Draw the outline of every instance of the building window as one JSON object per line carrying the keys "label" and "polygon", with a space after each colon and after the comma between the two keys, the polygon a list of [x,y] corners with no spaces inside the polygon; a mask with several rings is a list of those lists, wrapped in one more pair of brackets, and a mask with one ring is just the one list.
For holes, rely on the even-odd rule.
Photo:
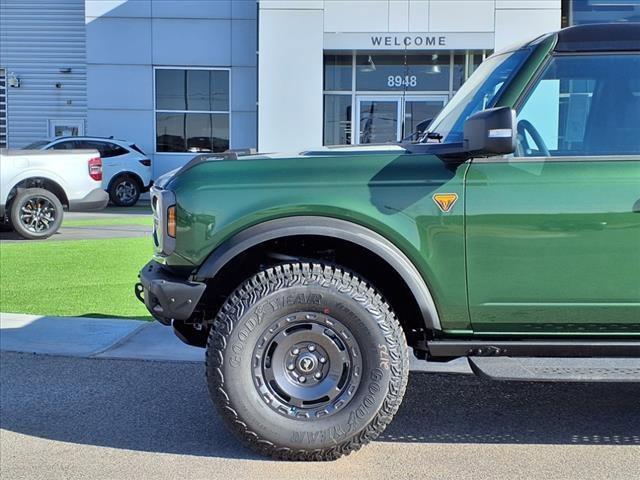
{"label": "building window", "polygon": [[640,19],[640,2],[637,0],[564,0],[562,3],[563,13],[563,17],[569,25],[574,25],[615,22],[621,21],[628,22],[638,22]]}
{"label": "building window", "polygon": [[155,75],[156,153],[198,153],[221,152],[229,149],[230,131],[230,75],[228,69],[192,69],[156,68]]}
{"label": "building window", "polygon": [[344,95],[326,94],[324,97],[324,145],[336,145],[351,144],[352,106],[352,99],[351,95]]}
{"label": "building window", "polygon": [[84,135],[84,121],[80,120],[50,119],[48,124],[49,126],[49,137],[58,138],[56,137],[76,136],[80,136]]}
{"label": "building window", "polygon": [[324,55],[324,90],[331,91],[351,91],[352,87],[352,55]]}
{"label": "building window", "polygon": [[350,54],[327,52],[324,57],[324,97],[323,140],[325,145],[355,144],[381,142],[396,142],[406,138],[416,138],[428,126],[430,119],[434,118],[490,52],[482,51],[429,51],[425,52],[357,52]]}
{"label": "building window", "polygon": [[446,53],[434,53],[425,55],[356,55],[356,88],[360,91],[440,91],[449,92],[450,62],[450,55]]}
{"label": "building window", "polygon": [[7,148],[7,106],[6,83],[6,69],[0,69],[0,148]]}

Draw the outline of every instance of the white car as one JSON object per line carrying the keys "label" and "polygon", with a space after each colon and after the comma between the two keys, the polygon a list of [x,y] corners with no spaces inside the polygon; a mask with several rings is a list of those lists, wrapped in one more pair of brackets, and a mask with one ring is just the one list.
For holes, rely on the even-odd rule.
{"label": "white car", "polygon": [[75,136],[71,137],[59,137],[49,141],[41,141],[33,143],[25,148],[29,149],[52,150],[94,149],[99,151],[103,162],[103,187],[109,194],[112,203],[119,206],[133,206],[138,200],[141,193],[148,191],[151,185],[151,159],[137,146],[131,142],[110,138],[82,136]]}
{"label": "white car", "polygon": [[109,197],[102,187],[102,161],[97,150],[76,150],[67,152],[31,150],[10,150],[0,149],[0,221],[11,226],[22,238],[33,239],[44,239],[55,233],[62,223],[64,206],[71,211],[85,211],[102,209],[107,205]]}

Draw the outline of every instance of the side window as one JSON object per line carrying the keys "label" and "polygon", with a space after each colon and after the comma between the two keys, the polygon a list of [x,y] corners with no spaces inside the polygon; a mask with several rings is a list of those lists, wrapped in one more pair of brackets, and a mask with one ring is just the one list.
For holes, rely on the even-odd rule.
{"label": "side window", "polygon": [[101,154],[101,158],[109,158],[118,156],[123,155],[129,153],[126,149],[116,144],[111,143],[107,142],[101,142],[98,148]]}
{"label": "side window", "polygon": [[89,142],[85,141],[75,141],[73,142],[72,142],[74,146],[71,148],[80,149],[92,149],[97,147],[91,145]]}
{"label": "side window", "polygon": [[103,142],[91,141],[86,141],[83,148],[91,149],[95,149],[98,150],[99,154],[100,154],[101,158],[106,158],[105,154],[106,150],[106,146],[107,144]]}
{"label": "side window", "polygon": [[93,149],[97,150],[100,154],[101,158],[109,158],[121,155],[128,153],[128,150],[118,145],[109,142],[86,140],[88,141],[76,142],[82,146],[75,148],[89,149]]}
{"label": "side window", "polygon": [[68,150],[80,148],[75,144],[78,142],[72,141],[64,141],[55,144],[52,146],[47,149],[49,150],[51,149],[56,150]]}
{"label": "side window", "polygon": [[517,156],[576,156],[599,155],[627,155],[640,153],[640,86],[636,76],[640,68],[640,55],[595,54],[575,56],[559,56],[552,59],[546,70],[529,94],[517,115],[518,139]]}

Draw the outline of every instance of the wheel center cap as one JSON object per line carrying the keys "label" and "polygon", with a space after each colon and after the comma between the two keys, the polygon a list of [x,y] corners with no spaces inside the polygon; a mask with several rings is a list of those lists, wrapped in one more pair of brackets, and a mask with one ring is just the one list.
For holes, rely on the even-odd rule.
{"label": "wheel center cap", "polygon": [[308,354],[303,354],[298,360],[298,369],[304,373],[308,373],[312,371],[316,368],[318,362],[314,355]]}

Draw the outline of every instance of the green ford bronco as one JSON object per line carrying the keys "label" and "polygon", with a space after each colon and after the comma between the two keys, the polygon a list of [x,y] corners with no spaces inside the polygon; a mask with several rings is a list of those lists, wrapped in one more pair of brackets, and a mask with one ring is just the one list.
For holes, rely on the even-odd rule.
{"label": "green ford bronco", "polygon": [[177,171],[159,179],[152,191],[155,258],[142,269],[135,293],[158,321],[171,326],[185,343],[206,348],[206,378],[213,401],[231,429],[246,443],[261,453],[289,460],[331,460],[356,450],[382,433],[400,405],[407,384],[410,354],[433,370],[451,361],[466,362],[474,373],[496,379],[563,381],[640,381],[640,24],[573,26],[489,57],[416,141],[394,145],[327,148],[290,155],[224,153],[198,157]]}

